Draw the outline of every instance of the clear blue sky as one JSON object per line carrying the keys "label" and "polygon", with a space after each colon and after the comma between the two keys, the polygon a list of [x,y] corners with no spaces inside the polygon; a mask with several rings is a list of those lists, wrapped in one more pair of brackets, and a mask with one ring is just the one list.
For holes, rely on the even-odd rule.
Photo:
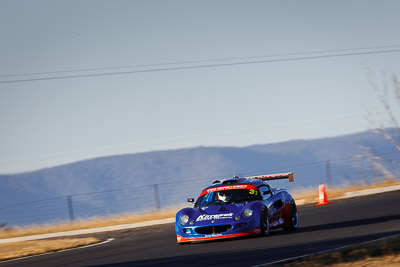
{"label": "clear blue sky", "polygon": [[[377,72],[399,73],[400,52],[294,60],[288,59],[400,49],[400,1],[193,1],[78,1],[2,0],[0,4],[0,138],[0,173],[13,173],[38,169],[95,157],[140,152],[201,146],[242,146],[272,143],[297,139],[309,139],[335,136],[367,130],[368,124],[364,118],[367,107],[379,107],[375,93],[368,83],[366,66]],[[80,76],[116,72],[132,72],[125,74],[57,79],[46,79],[67,76]],[[265,60],[269,62],[200,68],[187,67],[249,62]],[[161,69],[182,68],[168,71],[135,72],[134,71]],[[341,49],[393,46],[394,47],[350,50]],[[335,50],[318,54],[308,52]],[[187,62],[179,64],[157,65],[176,62]]]}

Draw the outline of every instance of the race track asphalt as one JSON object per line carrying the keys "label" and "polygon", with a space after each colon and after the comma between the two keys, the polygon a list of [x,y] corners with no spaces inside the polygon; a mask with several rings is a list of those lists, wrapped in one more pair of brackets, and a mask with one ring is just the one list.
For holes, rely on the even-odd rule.
{"label": "race track asphalt", "polygon": [[268,237],[255,237],[208,242],[184,245],[176,244],[174,225],[170,224],[98,234],[96,236],[104,240],[108,238],[116,239],[106,244],[86,248],[54,253],[17,260],[0,263],[0,267],[19,266],[102,266],[106,267],[127,266],[252,266],[271,262],[348,245],[372,240],[391,235],[400,234],[400,190],[388,193],[368,196],[358,198],[333,201],[329,205],[321,206],[308,205],[299,207],[300,225],[299,230],[293,233],[286,233],[280,230],[272,231]]}

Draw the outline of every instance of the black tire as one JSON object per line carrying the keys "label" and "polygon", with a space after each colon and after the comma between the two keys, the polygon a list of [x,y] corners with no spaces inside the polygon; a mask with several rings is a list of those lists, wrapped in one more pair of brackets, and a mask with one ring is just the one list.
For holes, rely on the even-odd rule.
{"label": "black tire", "polygon": [[263,208],[260,215],[260,219],[261,233],[262,236],[267,236],[269,233],[270,224],[269,223],[268,213],[266,209],[264,208]]}
{"label": "black tire", "polygon": [[298,213],[296,204],[292,200],[290,207],[290,224],[288,227],[284,227],[283,230],[286,231],[295,231],[298,229],[299,223]]}

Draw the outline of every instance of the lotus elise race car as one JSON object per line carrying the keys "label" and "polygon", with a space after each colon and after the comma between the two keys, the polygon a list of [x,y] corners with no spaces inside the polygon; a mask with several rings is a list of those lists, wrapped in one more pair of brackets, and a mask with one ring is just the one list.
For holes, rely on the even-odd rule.
{"label": "lotus elise race car", "polygon": [[[293,183],[293,172],[285,173],[255,176],[241,178],[235,177],[232,179],[215,181],[212,185],[203,190],[194,204],[194,208],[185,208],[179,211],[176,215],[176,231],[178,243],[183,243],[216,239],[237,237],[251,235],[268,235],[269,231],[273,229],[282,228],[286,231],[293,231],[298,228],[299,222],[297,209],[294,198],[285,189],[273,188],[265,181],[269,180],[284,179],[288,179]],[[194,198],[189,198],[187,202],[194,202]]]}

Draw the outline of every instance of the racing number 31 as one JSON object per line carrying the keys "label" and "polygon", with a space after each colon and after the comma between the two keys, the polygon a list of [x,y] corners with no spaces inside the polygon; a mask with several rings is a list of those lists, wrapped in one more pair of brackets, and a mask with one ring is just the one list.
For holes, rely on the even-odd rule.
{"label": "racing number 31", "polygon": [[258,194],[258,191],[253,189],[250,189],[249,192],[249,194],[256,195]]}

